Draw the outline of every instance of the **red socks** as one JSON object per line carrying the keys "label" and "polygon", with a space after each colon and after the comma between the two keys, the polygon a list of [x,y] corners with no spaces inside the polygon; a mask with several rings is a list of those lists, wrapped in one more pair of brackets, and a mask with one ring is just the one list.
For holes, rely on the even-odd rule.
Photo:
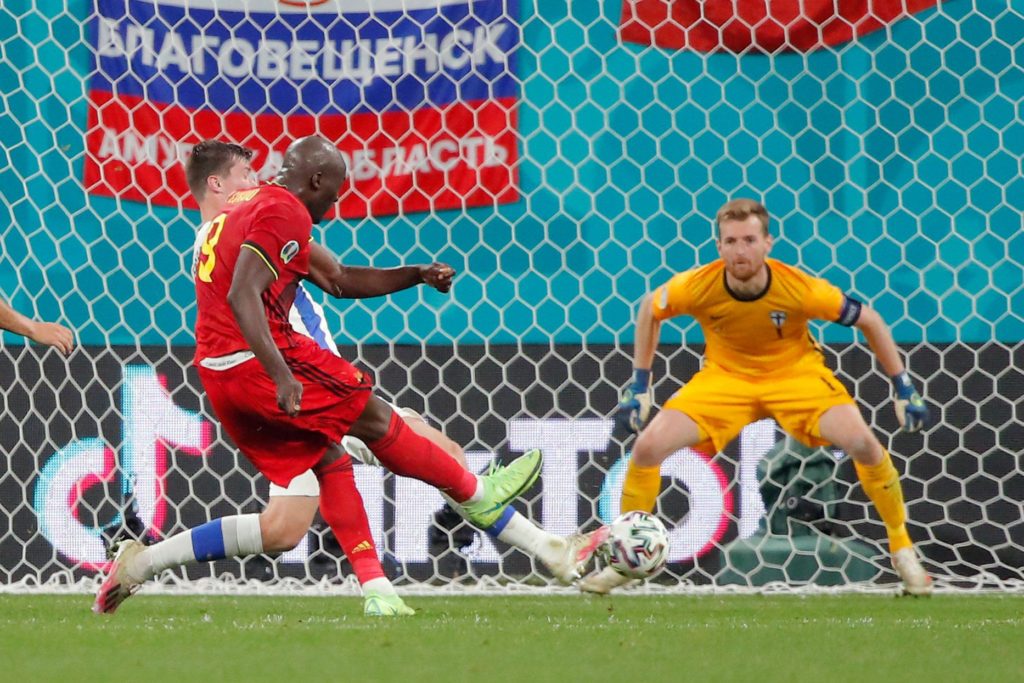
{"label": "red socks", "polygon": [[[320,513],[337,538],[349,561],[360,584],[384,576],[371,533],[360,493],[356,487],[351,460],[347,454],[331,464],[314,470],[320,484]],[[476,491],[478,479],[434,443],[414,433],[397,414],[393,414],[387,433],[383,438],[367,444],[383,465],[397,475],[416,478],[434,486],[458,502],[467,501]]]}
{"label": "red socks", "polygon": [[477,486],[476,476],[467,470],[446,452],[429,440],[414,433],[397,414],[393,413],[386,436],[367,445],[385,467],[397,475],[415,478],[439,489],[457,502],[464,502],[475,494]]}
{"label": "red socks", "polygon": [[320,484],[320,513],[338,540],[360,584],[385,575],[378,557],[361,496],[356,487],[351,459],[347,455],[325,467],[314,470]]}

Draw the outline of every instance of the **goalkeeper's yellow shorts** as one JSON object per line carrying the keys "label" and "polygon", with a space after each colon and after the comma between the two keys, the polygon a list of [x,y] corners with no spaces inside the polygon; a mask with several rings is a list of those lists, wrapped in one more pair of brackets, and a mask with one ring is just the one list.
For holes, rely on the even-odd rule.
{"label": "goalkeeper's yellow shorts", "polygon": [[707,367],[696,373],[691,380],[668,400],[661,408],[680,411],[692,418],[701,429],[701,441],[695,448],[710,454],[718,453],[749,424],[765,418],[774,418],[782,429],[804,444],[813,447],[830,445],[820,437],[819,418],[833,406],[855,403],[848,391],[824,364],[810,364],[785,373],[763,378],[732,374],[715,367]]}

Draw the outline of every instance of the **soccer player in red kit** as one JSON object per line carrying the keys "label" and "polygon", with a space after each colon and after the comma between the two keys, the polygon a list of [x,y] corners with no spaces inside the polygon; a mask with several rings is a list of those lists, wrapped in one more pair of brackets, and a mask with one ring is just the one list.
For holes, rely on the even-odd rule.
{"label": "soccer player in red kit", "polygon": [[288,319],[297,283],[307,273],[312,227],[337,200],[347,172],[340,152],[325,139],[313,136],[296,141],[287,150],[281,171],[273,183],[252,191],[252,198],[230,209],[212,229],[196,274],[198,306],[196,363],[213,408],[236,443],[268,479],[281,486],[311,467],[321,484],[321,509],[329,524],[343,502],[331,495],[333,478],[352,469],[348,456],[336,446],[346,434],[362,439],[390,471],[431,483],[462,506],[469,520],[484,527],[537,478],[541,455],[534,450],[499,472],[497,480],[479,479],[425,438],[413,434],[383,401],[373,395],[371,378],[293,329]]}
{"label": "soccer player in red kit", "polygon": [[433,484],[459,504],[464,515],[473,523],[486,528],[499,518],[509,503],[536,480],[540,467],[540,452],[532,451],[488,477],[478,478],[427,439],[413,433],[385,402],[372,395],[372,380],[343,359],[293,330],[288,316],[299,280],[307,275],[312,227],[336,201],[346,173],[340,152],[321,137],[307,137],[293,143],[287,150],[281,171],[272,184],[243,193],[242,200],[214,220],[202,249],[196,272],[198,308],[196,365],[216,415],[242,451],[270,481],[282,487],[311,467],[319,480],[321,514],[336,533],[341,521],[362,506],[356,494],[349,456],[337,445],[346,434],[363,440],[388,470]]}

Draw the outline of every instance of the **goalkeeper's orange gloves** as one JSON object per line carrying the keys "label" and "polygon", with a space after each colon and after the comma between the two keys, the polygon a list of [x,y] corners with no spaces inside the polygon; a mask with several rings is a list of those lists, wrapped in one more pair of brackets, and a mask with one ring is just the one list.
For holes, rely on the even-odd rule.
{"label": "goalkeeper's orange gloves", "polygon": [[901,428],[908,432],[915,432],[925,427],[929,419],[930,412],[922,397],[915,388],[909,374],[905,371],[891,377],[895,393],[895,412]]}
{"label": "goalkeeper's orange gloves", "polygon": [[650,385],[651,370],[635,368],[633,382],[622,392],[615,416],[616,429],[633,433],[637,433],[641,430],[648,419],[653,401],[653,389]]}

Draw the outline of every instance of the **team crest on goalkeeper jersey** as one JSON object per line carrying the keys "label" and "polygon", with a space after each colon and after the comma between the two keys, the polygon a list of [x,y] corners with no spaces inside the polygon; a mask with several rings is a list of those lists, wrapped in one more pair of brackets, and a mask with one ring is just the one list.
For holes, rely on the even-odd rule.
{"label": "team crest on goalkeeper jersey", "polygon": [[786,312],[778,310],[774,310],[770,312],[770,317],[772,322],[781,337],[782,328],[788,318]]}
{"label": "team crest on goalkeeper jersey", "polygon": [[254,166],[261,181],[274,177],[290,139],[316,132],[337,143],[346,159],[351,186],[339,205],[342,217],[361,217],[518,201],[517,84],[515,52],[520,43],[519,0],[231,0],[96,0],[96,17],[89,31],[96,67],[88,86],[89,115],[84,185],[93,193],[170,206],[191,204],[182,164],[190,148],[201,139],[196,130],[254,148]]}

